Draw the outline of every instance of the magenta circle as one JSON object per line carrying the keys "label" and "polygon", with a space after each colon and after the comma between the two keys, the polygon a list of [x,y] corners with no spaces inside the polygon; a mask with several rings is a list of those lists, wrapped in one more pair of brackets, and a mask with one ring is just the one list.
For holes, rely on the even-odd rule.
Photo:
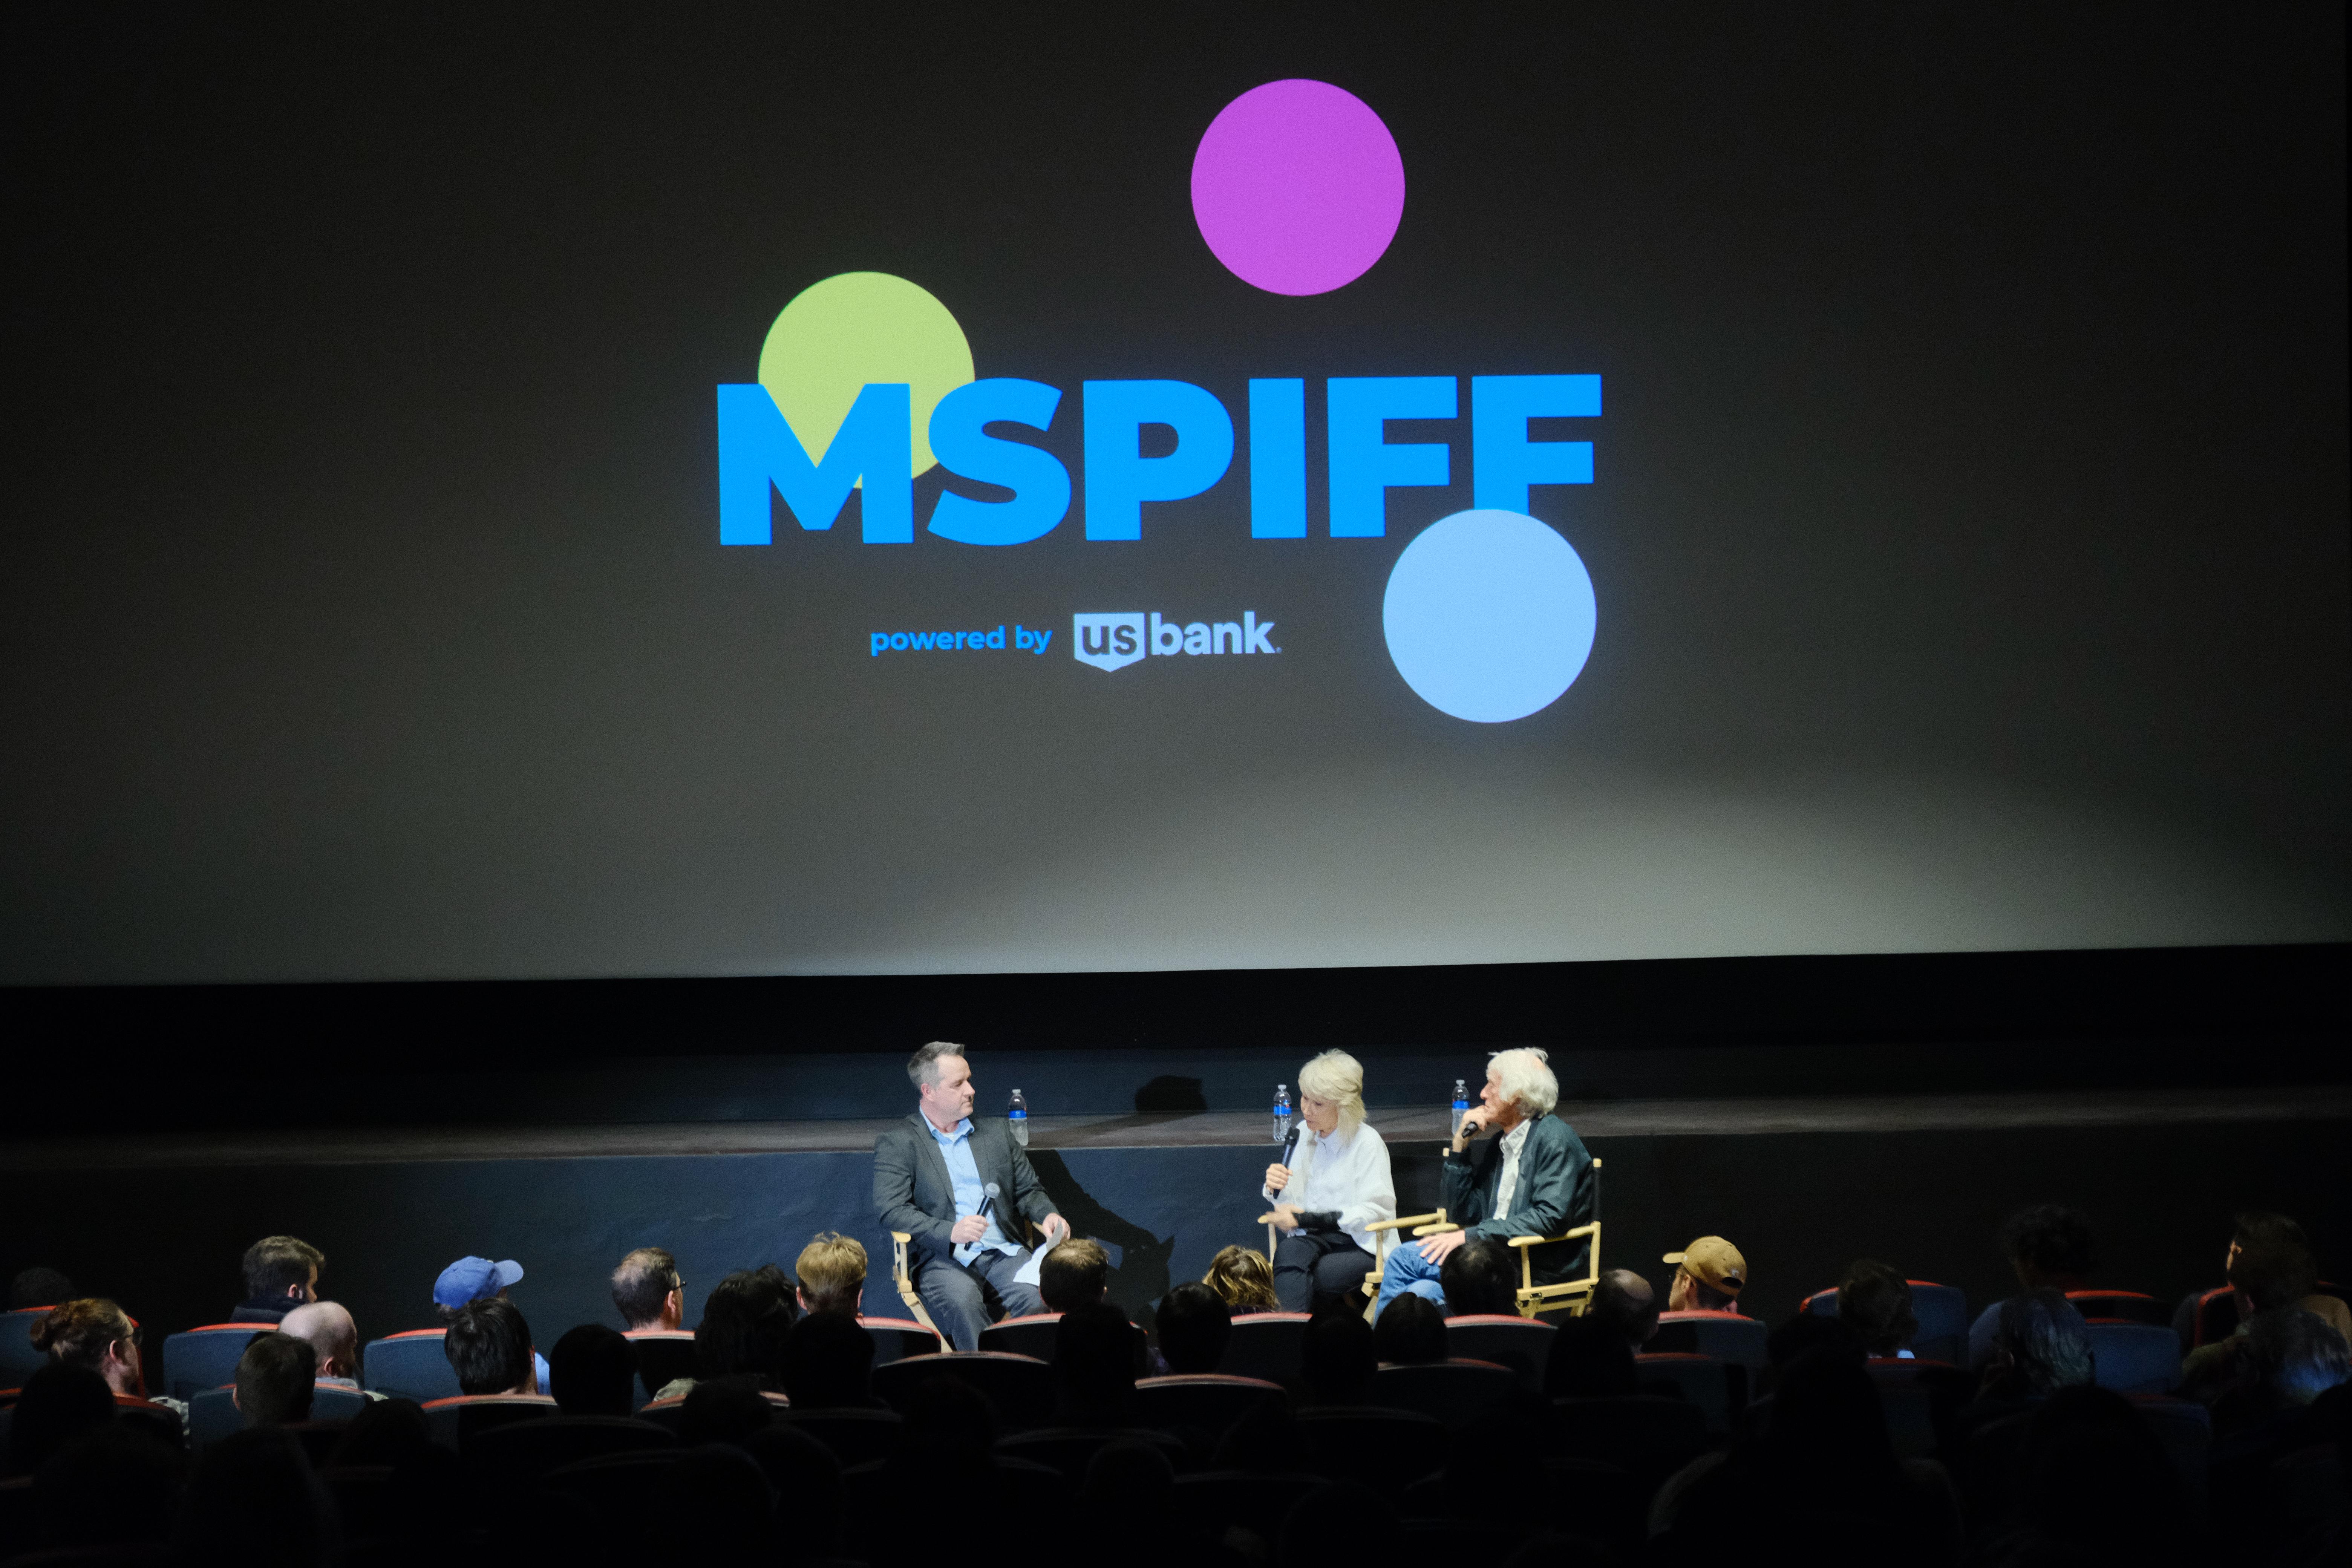
{"label": "magenta circle", "polygon": [[1326,82],[1294,79],[1268,82],[1239,96],[1220,111],[1202,136],[1193,162],[1190,186],[1196,222],[1211,251],[1234,275],[1260,289],[1295,297],[1329,292],[1359,278],[1381,258],[1396,233],[1404,200],[1404,174],[1396,142],[1379,115],[1353,94]]}

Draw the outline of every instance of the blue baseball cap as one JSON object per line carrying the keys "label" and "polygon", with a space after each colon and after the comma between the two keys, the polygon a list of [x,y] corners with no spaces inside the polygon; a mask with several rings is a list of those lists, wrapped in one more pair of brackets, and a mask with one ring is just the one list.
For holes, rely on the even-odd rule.
{"label": "blue baseball cap", "polygon": [[433,1288],[436,1304],[454,1310],[478,1300],[495,1295],[500,1290],[522,1279],[525,1271],[515,1260],[493,1261],[482,1257],[467,1257],[444,1268]]}

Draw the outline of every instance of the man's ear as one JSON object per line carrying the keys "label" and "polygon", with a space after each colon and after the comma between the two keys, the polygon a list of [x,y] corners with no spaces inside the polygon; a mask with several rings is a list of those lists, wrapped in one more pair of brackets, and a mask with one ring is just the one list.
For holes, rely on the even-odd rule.
{"label": "man's ear", "polygon": [[241,1413],[241,1400],[233,1383],[230,1389],[232,1395],[233,1407],[237,1408]]}
{"label": "man's ear", "polygon": [[796,1287],[794,1293],[798,1306],[803,1314],[809,1313],[814,1310],[808,1300],[804,1290]]}

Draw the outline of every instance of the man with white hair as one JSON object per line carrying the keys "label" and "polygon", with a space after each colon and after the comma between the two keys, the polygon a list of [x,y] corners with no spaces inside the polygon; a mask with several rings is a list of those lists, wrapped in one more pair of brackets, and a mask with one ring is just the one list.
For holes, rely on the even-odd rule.
{"label": "man with white hair", "polygon": [[[1479,1107],[1471,1109],[1444,1155],[1440,1186],[1444,1207],[1459,1227],[1395,1249],[1388,1258],[1379,1292],[1380,1309],[1407,1290],[1445,1306],[1440,1278],[1444,1259],[1474,1236],[1507,1244],[1515,1236],[1553,1236],[1591,1221],[1594,1202],[1591,1158],[1571,1127],[1553,1115],[1559,1091],[1544,1050],[1520,1047],[1492,1055]],[[1585,1268],[1587,1242],[1580,1240],[1532,1247],[1528,1256],[1535,1283],[1551,1284],[1574,1277]],[[1503,1135],[1473,1154],[1468,1144],[1486,1131]]]}

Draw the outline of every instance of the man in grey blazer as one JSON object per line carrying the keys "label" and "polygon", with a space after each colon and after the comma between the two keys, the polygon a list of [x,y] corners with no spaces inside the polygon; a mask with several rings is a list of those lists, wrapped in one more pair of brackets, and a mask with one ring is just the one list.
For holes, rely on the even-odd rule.
{"label": "man in grey blazer", "polygon": [[981,1331],[998,1317],[1038,1313],[1046,1310],[1035,1287],[1014,1280],[1028,1257],[1018,1215],[1034,1221],[1049,1243],[1067,1235],[1068,1227],[1037,1182],[1030,1163],[998,1119],[971,1120],[975,1096],[963,1047],[934,1041],[916,1051],[907,1068],[919,1095],[919,1111],[877,1137],[873,1199],[884,1228],[908,1233],[916,1289],[934,1324],[956,1350],[976,1350]]}

